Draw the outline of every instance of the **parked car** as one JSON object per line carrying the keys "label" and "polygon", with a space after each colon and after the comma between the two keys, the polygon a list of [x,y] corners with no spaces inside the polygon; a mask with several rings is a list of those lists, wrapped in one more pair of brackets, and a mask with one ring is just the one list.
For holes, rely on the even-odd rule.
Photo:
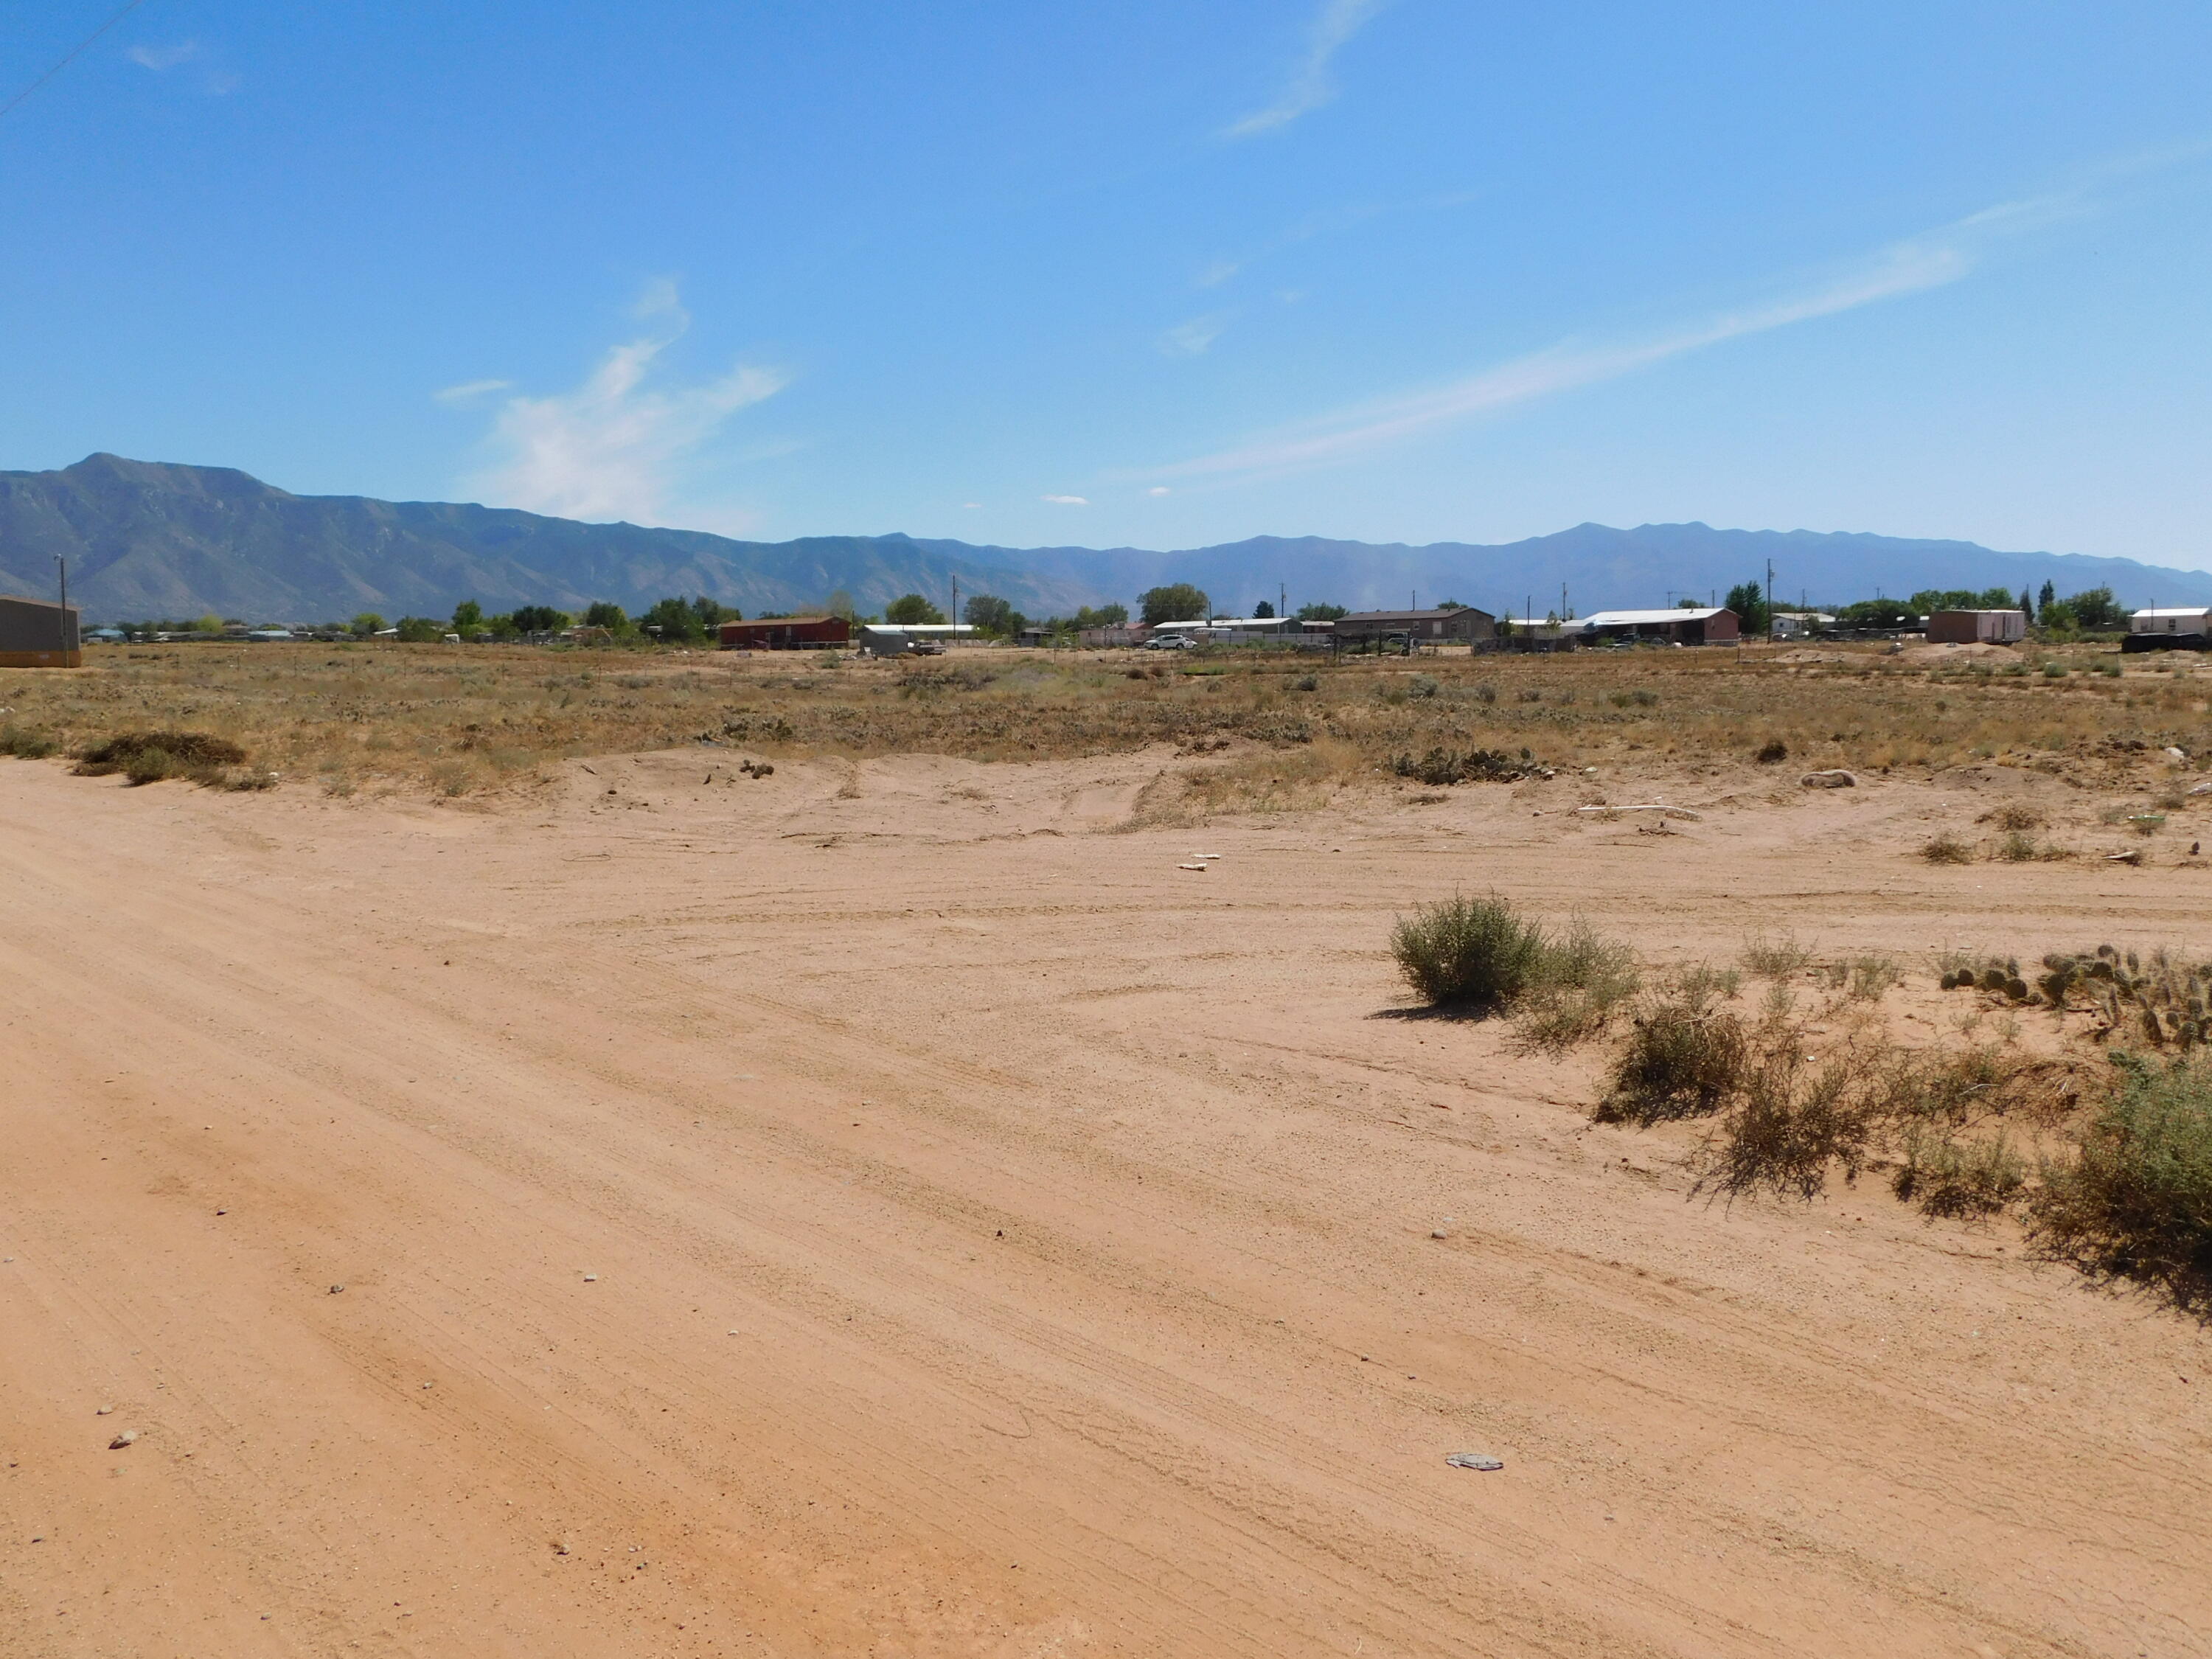
{"label": "parked car", "polygon": [[1195,648],[1195,641],[1187,635],[1180,634],[1157,635],[1146,641],[1146,649],[1182,650]]}

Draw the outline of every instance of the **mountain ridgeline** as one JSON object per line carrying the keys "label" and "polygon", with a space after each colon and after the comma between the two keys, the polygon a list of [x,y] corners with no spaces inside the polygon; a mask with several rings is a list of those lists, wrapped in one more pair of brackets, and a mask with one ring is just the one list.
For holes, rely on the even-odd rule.
{"label": "mountain ridgeline", "polygon": [[0,590],[42,596],[53,592],[55,556],[69,559],[71,596],[94,621],[216,614],[251,621],[313,622],[371,611],[441,617],[468,598],[495,611],[538,603],[575,611],[600,599],[637,611],[665,596],[705,594],[751,614],[807,609],[842,588],[866,611],[912,592],[949,604],[951,592],[998,594],[1030,616],[1068,613],[1176,580],[1196,583],[1226,612],[1245,611],[1261,600],[1389,608],[1451,598],[1499,613],[1545,615],[1565,601],[1577,612],[1707,598],[1775,568],[1778,598],[1827,603],[1931,588],[2112,589],[2122,605],[2212,604],[2212,575],[2107,557],[1996,551],[1973,544],[1845,533],[1717,530],[1698,523],[1614,529],[1593,524],[1504,545],[1383,544],[1273,536],[1190,550],[1006,548],[896,534],[751,542],[680,530],[575,521],[477,505],[294,495],[235,470],[136,461],[101,453],[57,471],[0,471]]}

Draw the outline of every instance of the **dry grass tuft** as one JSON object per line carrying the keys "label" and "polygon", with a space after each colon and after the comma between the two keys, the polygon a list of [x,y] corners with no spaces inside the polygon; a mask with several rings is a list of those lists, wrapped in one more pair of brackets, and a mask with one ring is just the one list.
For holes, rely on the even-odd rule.
{"label": "dry grass tuft", "polygon": [[1741,1090],[1751,1047],[1742,1020],[1719,1003],[1717,993],[1705,986],[1678,982],[1651,996],[1635,1015],[1631,1031],[1613,1068],[1607,1091],[1593,1112],[1596,1121],[1649,1126],[1656,1122],[1710,1115],[1718,1110]]}
{"label": "dry grass tuft", "polygon": [[1974,858],[1973,849],[1968,843],[1948,833],[1942,833],[1924,842],[1919,850],[1919,855],[1929,863],[1948,865],[1962,865],[1971,863]]}
{"label": "dry grass tuft", "polygon": [[1785,933],[1778,939],[1771,939],[1762,934],[1755,934],[1743,945],[1741,958],[1743,968],[1756,976],[1778,981],[1793,977],[1811,964],[1812,953],[1798,942],[1793,934]]}

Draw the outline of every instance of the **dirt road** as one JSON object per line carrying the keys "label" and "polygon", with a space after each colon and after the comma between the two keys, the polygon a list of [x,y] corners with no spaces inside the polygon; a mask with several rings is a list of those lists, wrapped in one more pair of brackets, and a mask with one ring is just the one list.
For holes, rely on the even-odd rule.
{"label": "dirt road", "polygon": [[[1382,944],[1394,910],[1460,887],[1583,910],[1659,958],[1731,954],[1752,927],[1788,924],[1827,950],[2178,942],[2174,915],[2205,916],[2212,874],[2094,866],[1928,868],[1905,852],[1955,804],[1923,785],[1716,808],[1670,837],[1571,820],[1540,786],[1268,824],[1112,834],[1157,759],[991,768],[913,759],[702,782],[708,762],[681,755],[575,767],[557,800],[488,812],[142,787],[0,761],[0,1651],[10,1656],[676,1656],[2181,1655],[2212,1652],[2212,1338],[2022,1258],[2013,1231],[1924,1222],[1868,1184],[1810,1207],[1688,1203],[1670,1140],[1586,1124],[1592,1061],[1516,1058],[1496,1029],[1403,1019]],[[1462,1449],[1503,1459],[1497,1474],[1448,1467]]]}

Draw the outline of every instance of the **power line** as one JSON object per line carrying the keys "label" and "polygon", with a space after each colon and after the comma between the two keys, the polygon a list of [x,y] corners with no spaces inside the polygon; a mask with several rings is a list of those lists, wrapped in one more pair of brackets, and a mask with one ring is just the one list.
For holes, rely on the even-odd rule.
{"label": "power line", "polygon": [[0,118],[3,118],[86,51],[130,14],[143,3],[143,0],[129,0],[125,4],[44,73],[0,107]]}

